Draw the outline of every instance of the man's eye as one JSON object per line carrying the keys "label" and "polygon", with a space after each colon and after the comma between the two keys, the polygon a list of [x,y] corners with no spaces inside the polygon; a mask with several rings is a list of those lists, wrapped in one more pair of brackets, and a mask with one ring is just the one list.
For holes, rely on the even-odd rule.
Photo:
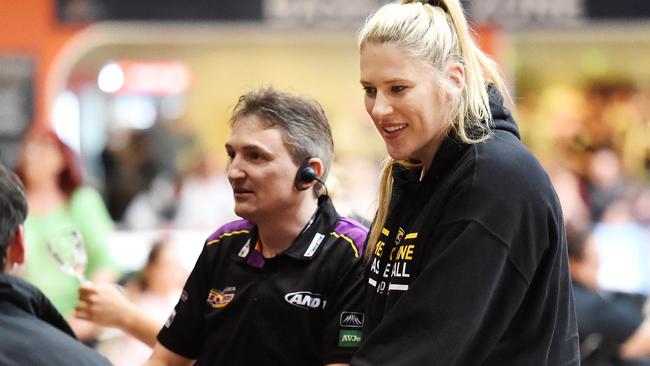
{"label": "man's eye", "polygon": [[391,92],[395,93],[399,93],[407,89],[406,88],[405,86],[392,86],[391,88]]}

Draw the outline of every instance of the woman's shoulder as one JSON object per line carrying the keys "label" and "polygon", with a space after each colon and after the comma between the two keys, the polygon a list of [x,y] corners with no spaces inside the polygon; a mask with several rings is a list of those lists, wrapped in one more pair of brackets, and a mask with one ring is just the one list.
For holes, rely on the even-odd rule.
{"label": "woman's shoulder", "polygon": [[550,178],[538,160],[521,141],[510,135],[497,134],[486,142],[477,144],[474,149],[475,164],[473,166],[473,172],[476,185],[489,187],[490,191],[505,190],[512,195],[519,193],[531,198],[539,194],[546,195],[553,191]]}
{"label": "woman's shoulder", "polygon": [[101,200],[101,196],[98,191],[91,187],[87,186],[81,186],[73,191],[70,198],[71,201],[78,200]]}

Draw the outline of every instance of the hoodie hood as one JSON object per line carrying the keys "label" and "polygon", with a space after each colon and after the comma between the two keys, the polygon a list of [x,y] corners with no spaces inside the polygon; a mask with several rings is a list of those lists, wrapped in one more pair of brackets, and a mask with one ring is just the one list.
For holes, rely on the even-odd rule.
{"label": "hoodie hood", "polygon": [[504,100],[502,95],[494,85],[490,84],[487,89],[488,93],[490,108],[493,120],[490,126],[493,130],[500,130],[509,132],[516,136],[519,140],[521,137],[516,124],[510,112],[504,105]]}

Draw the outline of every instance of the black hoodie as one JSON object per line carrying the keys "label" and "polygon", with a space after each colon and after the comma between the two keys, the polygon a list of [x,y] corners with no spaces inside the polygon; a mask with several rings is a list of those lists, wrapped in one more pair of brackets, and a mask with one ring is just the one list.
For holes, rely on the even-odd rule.
{"label": "black hoodie", "polygon": [[5,366],[23,365],[38,366],[73,365],[84,366],[111,365],[107,359],[77,340],[68,324],[47,298],[36,288],[22,280],[0,271],[0,365]]}
{"label": "black hoodie", "polygon": [[470,145],[462,143],[452,132],[440,146],[426,175],[420,180],[420,169],[394,168],[394,194],[388,217],[366,271],[366,311],[362,346],[350,364],[355,366],[404,365],[547,365],[558,366],[579,364],[578,337],[566,250],[566,241],[560,204],[547,175],[536,159],[521,142],[517,128],[499,93],[493,87],[489,89],[494,135],[484,142]]}

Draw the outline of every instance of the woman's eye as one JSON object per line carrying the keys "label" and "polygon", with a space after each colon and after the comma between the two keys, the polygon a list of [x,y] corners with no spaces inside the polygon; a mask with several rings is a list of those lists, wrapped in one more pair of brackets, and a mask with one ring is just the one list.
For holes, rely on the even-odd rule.
{"label": "woman's eye", "polygon": [[391,92],[395,93],[399,93],[405,90],[407,88],[404,86],[392,86],[391,88]]}
{"label": "woman's eye", "polygon": [[376,95],[376,88],[372,87],[363,87],[364,91],[368,96],[372,96]]}

